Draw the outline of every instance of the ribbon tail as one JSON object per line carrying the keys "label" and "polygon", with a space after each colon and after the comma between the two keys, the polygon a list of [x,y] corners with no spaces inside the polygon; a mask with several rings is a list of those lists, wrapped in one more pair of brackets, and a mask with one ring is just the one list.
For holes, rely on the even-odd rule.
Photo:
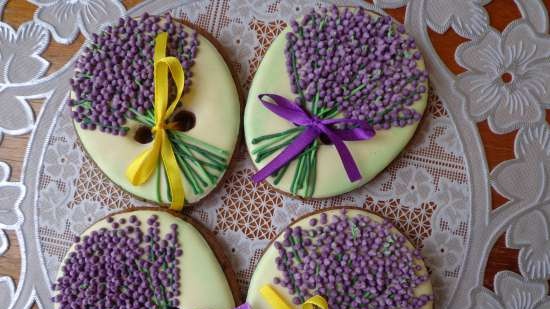
{"label": "ribbon tail", "polygon": [[329,129],[323,126],[322,130],[328,137],[332,141],[338,152],[347,174],[350,181],[353,182],[360,180],[362,177],[360,172],[355,162],[351,153],[348,148],[340,137]]}
{"label": "ribbon tail", "polygon": [[161,145],[159,140],[155,138],[153,145],[150,149],[146,150],[135,159],[131,163],[128,167],[126,171],[126,175],[129,181],[134,185],[140,185],[146,182],[150,178],[157,166],[159,158],[160,150]]}
{"label": "ribbon tail", "polygon": [[252,179],[255,183],[259,183],[277,171],[292,160],[297,156],[310,144],[320,135],[320,131],[313,127],[309,127],[303,132],[289,145],[278,155],[268,164],[254,175]]}
{"label": "ribbon tail", "polygon": [[175,157],[174,151],[165,131],[161,132],[163,140],[161,153],[165,171],[168,179],[168,183],[172,198],[171,205],[171,209],[178,211],[183,208],[185,198],[183,186],[183,182],[179,166]]}
{"label": "ribbon tail", "polygon": [[277,309],[292,309],[284,299],[269,285],[264,285],[260,290],[260,292],[263,298],[269,303],[272,308]]}

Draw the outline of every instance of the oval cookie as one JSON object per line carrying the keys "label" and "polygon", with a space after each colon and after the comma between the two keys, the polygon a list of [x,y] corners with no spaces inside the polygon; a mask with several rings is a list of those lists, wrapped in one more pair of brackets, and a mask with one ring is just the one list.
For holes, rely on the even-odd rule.
{"label": "oval cookie", "polygon": [[366,211],[354,208],[343,208],[323,211],[303,218],[292,224],[271,243],[258,263],[251,280],[247,301],[254,309],[272,309],[267,298],[263,295],[268,288],[277,295],[291,308],[300,308],[299,305],[316,295],[322,296],[328,302],[329,308],[416,308],[429,309],[433,307],[432,290],[427,271],[419,253],[405,237],[389,223],[377,216]]}
{"label": "oval cookie", "polygon": [[[127,169],[136,158],[153,146],[155,114],[154,108],[155,96],[153,58],[157,35],[163,32],[168,32],[168,43],[165,51],[167,56],[174,56],[181,62],[185,73],[185,90],[174,113],[165,122],[182,180],[186,203],[196,203],[210,193],[218,184],[228,168],[238,141],[240,120],[240,103],[238,90],[229,67],[213,42],[208,38],[182,23],[168,16],[162,17],[146,15],[138,20],[123,18],[117,26],[109,27],[95,38],[79,59],[72,83],[73,90],[70,102],[79,138],[84,149],[106,176],[124,190],[146,200],[168,205],[171,200],[165,169],[161,163],[143,184],[133,184],[127,175]],[[170,101],[174,98],[175,84],[169,81]]]}
{"label": "oval cookie", "polygon": [[[141,308],[210,308],[233,309],[235,305],[233,290],[236,286],[234,275],[231,270],[227,277],[223,270],[228,270],[227,265],[222,268],[215,253],[208,243],[214,238],[200,233],[193,221],[167,212],[148,209],[117,213],[96,223],[86,230],[71,247],[62,263],[54,288],[54,300],[57,308],[72,308],[76,305],[92,304],[102,308],[120,308],[127,306]],[[214,250],[218,249],[216,244]]]}
{"label": "oval cookie", "polygon": [[[295,124],[295,118],[282,117],[266,107],[258,96],[268,94],[281,96],[302,109],[309,117],[321,120],[346,118],[354,120],[345,124],[349,127],[366,126],[375,131],[375,136],[353,141],[348,137],[343,140],[354,160],[344,159],[328,136],[323,132],[303,150],[286,165],[272,174],[266,180],[278,190],[306,198],[325,198],[345,193],[360,187],[371,180],[395,159],[411,139],[427,104],[427,75],[422,58],[413,40],[404,31],[404,27],[392,21],[390,17],[383,17],[362,9],[333,9],[310,13],[297,22],[292,22],[272,43],[258,69],[251,86],[244,114],[244,125],[247,148],[257,169],[262,170],[277,158],[283,151],[296,146],[292,143],[299,138],[306,126]],[[354,161],[360,176],[359,180],[352,180],[343,165],[343,161]],[[326,125],[336,133],[343,130],[342,126]]]}

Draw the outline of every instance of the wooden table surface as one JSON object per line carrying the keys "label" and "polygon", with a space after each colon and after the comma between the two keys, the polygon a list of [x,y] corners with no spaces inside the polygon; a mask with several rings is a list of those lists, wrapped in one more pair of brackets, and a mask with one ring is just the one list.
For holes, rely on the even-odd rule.
{"label": "wooden table surface", "polygon": [[[513,158],[513,143],[516,132],[503,135],[497,135],[491,132],[486,121],[477,124],[484,142],[488,163],[491,169],[501,162]],[[10,181],[19,181],[21,176],[21,169],[25,152],[29,138],[29,134],[22,136],[4,136],[4,140],[0,145],[0,160],[9,164],[12,169]],[[504,237],[501,237],[491,253],[485,277],[485,285],[492,289],[494,276],[498,271],[507,270],[518,272],[517,263],[517,250],[507,249],[504,244]],[[430,31],[430,36],[440,56],[454,73],[459,73],[465,71],[454,60],[454,52],[457,46],[466,40],[450,31],[443,35]],[[512,21],[521,16],[513,0],[494,0],[485,8],[490,12],[492,26],[501,31]],[[56,71],[63,66],[66,62],[80,47],[84,40],[81,34],[72,45],[63,45],[52,42],[42,56],[51,63],[48,74]],[[36,7],[27,1],[19,0],[9,0],[2,16],[2,21],[7,23],[16,28],[24,22],[32,19]],[[17,241],[14,233],[8,232],[10,243],[10,248],[6,254],[0,258],[0,277],[6,275],[12,277],[16,283],[20,275],[20,253]],[[507,200],[493,190],[493,208],[498,207]],[[404,9],[396,9],[387,11],[398,20],[403,21],[404,15]],[[41,111],[41,101],[32,101],[31,105],[36,115]],[[123,0],[127,8],[140,2],[139,0]],[[545,0],[546,7],[550,10],[550,0]],[[550,120],[550,113],[547,113],[547,120]]]}

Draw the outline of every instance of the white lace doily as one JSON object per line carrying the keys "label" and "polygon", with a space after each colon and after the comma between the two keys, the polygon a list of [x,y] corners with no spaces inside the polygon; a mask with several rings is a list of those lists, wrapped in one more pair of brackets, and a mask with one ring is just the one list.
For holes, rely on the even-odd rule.
{"label": "white lace doily", "polygon": [[[341,205],[353,205],[368,209],[392,220],[422,251],[430,268],[438,308],[480,308],[535,309],[550,308],[547,281],[550,277],[550,191],[547,180],[550,172],[550,129],[544,119],[545,109],[550,107],[550,38],[548,34],[548,13],[541,0],[516,1],[523,18],[508,25],[502,33],[490,27],[484,7],[490,0],[376,0],[374,5],[359,1],[267,0],[146,1],[127,11],[118,0],[75,1],[71,0],[33,0],[38,7],[32,20],[15,29],[0,21],[0,143],[3,134],[19,135],[31,132],[21,183],[8,182],[9,166],[0,161],[0,256],[6,251],[8,244],[3,230],[15,230],[22,250],[21,280],[16,287],[9,277],[0,277],[0,308],[26,308],[35,302],[42,308],[52,308],[50,284],[73,238],[93,222],[110,212],[125,208],[145,205],[109,182],[84,154],[77,140],[65,103],[76,56],[57,72],[44,76],[49,63],[40,56],[51,40],[69,45],[80,32],[86,37],[123,15],[137,16],[146,11],[159,14],[168,11],[197,25],[214,35],[225,48],[239,75],[241,85],[246,89],[268,46],[290,19],[300,15],[306,10],[329,4],[361,5],[383,13],[383,9],[407,6],[406,26],[423,52],[430,72],[432,86],[428,111],[414,139],[401,156],[370,184],[356,191],[333,199],[304,202],[276,192],[265,184],[256,185],[249,179],[254,170],[242,144],[225,184],[198,206],[186,211],[216,233],[231,259],[244,293],[259,256],[269,241],[295,218],[322,208]],[[489,170],[476,123],[487,119],[493,133],[502,134],[516,130],[515,157]],[[505,233],[507,246],[519,250],[519,273],[503,271],[495,276],[495,292],[483,287],[483,279],[488,256],[495,242]],[[443,33],[451,29],[468,40],[456,50],[456,61],[468,71],[458,76],[453,75],[439,58],[428,36],[428,30]],[[46,100],[39,115],[34,118],[26,99],[41,98]],[[495,211],[491,207],[491,187],[509,200]],[[0,0],[0,13],[6,2]]]}

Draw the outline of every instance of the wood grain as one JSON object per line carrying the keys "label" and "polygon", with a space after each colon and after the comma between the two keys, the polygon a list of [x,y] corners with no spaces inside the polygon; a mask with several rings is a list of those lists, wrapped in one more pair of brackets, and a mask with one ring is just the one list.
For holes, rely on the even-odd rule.
{"label": "wood grain", "polygon": [[[492,133],[485,122],[481,122],[478,126],[483,140],[489,166],[492,168],[505,160],[513,158],[513,143],[515,132],[505,135],[496,135]],[[29,135],[15,137],[5,136],[0,148],[0,161],[6,161],[12,168],[11,181],[20,181],[23,156],[27,146]],[[501,238],[492,251],[489,261],[484,284],[491,289],[494,275],[499,271],[507,269],[517,272],[517,251],[506,248]],[[430,31],[430,36],[439,55],[454,73],[459,73],[465,71],[454,60],[454,52],[457,46],[466,40],[450,31],[442,35]],[[519,17],[519,12],[513,0],[494,0],[486,7],[491,16],[491,25],[497,29],[502,30],[511,21]],[[80,47],[84,40],[81,34],[72,45],[63,45],[52,42],[43,55],[52,64],[48,70],[48,74],[58,70]],[[24,22],[32,19],[36,7],[27,1],[19,0],[10,0],[4,11],[2,21],[6,22],[16,28]],[[0,258],[0,276],[7,275],[17,281],[19,277],[20,267],[19,247],[14,233],[8,232],[11,245],[6,255]],[[493,192],[493,207],[498,207],[507,200]],[[404,9],[397,9],[388,11],[399,20],[403,22],[404,14]],[[36,115],[41,110],[41,101],[32,101],[31,105]],[[124,1],[126,7],[131,7],[141,1],[135,0]],[[545,0],[545,4],[550,10],[550,0]],[[550,112],[546,118],[550,119]]]}

